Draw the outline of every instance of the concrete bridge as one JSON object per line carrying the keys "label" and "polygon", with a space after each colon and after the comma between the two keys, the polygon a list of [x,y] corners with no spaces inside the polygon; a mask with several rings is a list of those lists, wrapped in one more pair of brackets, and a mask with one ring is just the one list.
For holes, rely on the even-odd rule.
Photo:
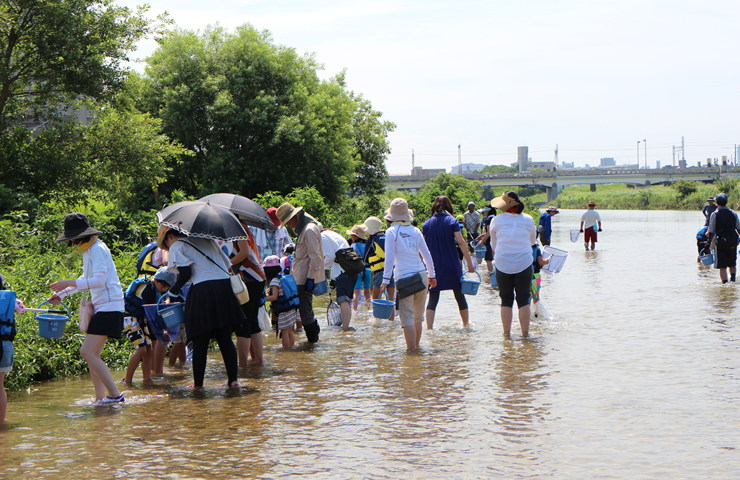
{"label": "concrete bridge", "polygon": [[[481,181],[484,187],[494,187],[517,186],[523,187],[542,186],[546,188],[548,201],[553,200],[565,187],[575,185],[590,185],[620,183],[644,186],[673,182],[679,180],[711,182],[724,177],[740,177],[740,167],[724,166],[716,167],[691,167],[683,169],[675,168],[626,170],[622,169],[594,169],[560,170],[549,172],[532,172],[488,174],[463,174],[465,179]],[[391,176],[385,182],[386,187],[398,190],[409,190],[413,193],[432,177],[410,176]]]}

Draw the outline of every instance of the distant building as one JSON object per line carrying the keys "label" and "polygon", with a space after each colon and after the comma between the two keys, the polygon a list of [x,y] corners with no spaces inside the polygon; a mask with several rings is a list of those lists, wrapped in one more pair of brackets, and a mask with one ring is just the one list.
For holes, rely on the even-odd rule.
{"label": "distant building", "polygon": [[661,165],[659,160],[657,161],[656,162],[656,168],[659,169],[661,168]]}
{"label": "distant building", "polygon": [[601,158],[600,161],[600,166],[612,166],[616,165],[615,159],[613,158]]}
{"label": "distant building", "polygon": [[425,169],[422,167],[413,167],[411,174],[413,176],[418,176],[428,178],[433,178],[442,173],[446,173],[446,169]]}
{"label": "distant building", "polygon": [[686,167],[687,169],[687,164],[686,160],[679,160],[679,168],[685,169]]}
{"label": "distant building", "polygon": [[[75,120],[84,126],[90,125],[94,119],[92,113],[83,105],[78,108],[68,107],[64,112],[61,118],[65,121]],[[24,127],[32,131],[34,136],[38,135],[47,123],[47,121],[42,120],[38,121],[34,120],[19,122]]]}
{"label": "distant building", "polygon": [[457,165],[451,167],[451,174],[458,174],[460,173],[464,174],[471,174],[476,171],[480,171],[487,166],[483,164],[467,163],[462,163],[459,168]]}
{"label": "distant building", "polygon": [[563,162],[561,163],[562,167],[560,168],[567,169],[565,168],[571,169],[575,168],[574,166],[574,162],[569,162],[571,163],[565,162]]}
{"label": "distant building", "polygon": [[528,154],[528,146],[519,146],[518,149],[518,171],[523,172],[527,171],[527,164],[529,159]]}

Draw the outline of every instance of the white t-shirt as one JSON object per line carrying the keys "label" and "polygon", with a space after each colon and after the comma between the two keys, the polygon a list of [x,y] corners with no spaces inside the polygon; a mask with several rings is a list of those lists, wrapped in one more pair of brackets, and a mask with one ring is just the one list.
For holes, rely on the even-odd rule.
{"label": "white t-shirt", "polygon": [[581,221],[584,225],[584,229],[589,227],[596,226],[595,228],[598,228],[598,222],[602,222],[601,221],[599,214],[596,210],[590,209],[582,213]]}
{"label": "white t-shirt", "polygon": [[420,230],[412,225],[393,224],[386,232],[385,245],[385,263],[382,283],[389,284],[392,275],[396,281],[426,270],[429,279],[436,278],[433,260]]}
{"label": "white t-shirt", "polygon": [[95,307],[95,311],[108,312],[124,311],[124,295],[111,254],[108,248],[101,240],[97,239],[83,254],[83,275],[76,280],[74,287],[69,287],[58,294],[60,299],[79,291],[90,290],[90,300]]}
{"label": "white t-shirt", "polygon": [[[172,244],[169,251],[169,261],[168,270],[174,273],[178,273],[178,267],[190,266],[192,275],[190,280],[194,285],[202,282],[214,280],[229,279],[228,270],[230,266],[230,260],[223,251],[214,241],[208,239],[194,238],[186,238],[188,239],[179,240]],[[203,254],[192,247],[194,246],[199,249]],[[204,256],[204,254],[208,256],[213,262]],[[216,262],[219,264],[221,268],[213,263]],[[188,245],[187,242],[193,245]]]}
{"label": "white t-shirt", "polygon": [[335,261],[335,255],[338,250],[349,248],[348,242],[339,234],[331,230],[326,230],[321,233],[324,257],[324,266],[325,270],[331,270],[331,278],[336,279],[344,270]]}
{"label": "white t-shirt", "polygon": [[512,274],[520,273],[533,263],[532,245],[536,243],[536,230],[533,219],[530,215],[524,213],[520,214],[506,213],[497,216],[492,220],[490,230],[491,247],[494,253],[495,268],[503,273]]}

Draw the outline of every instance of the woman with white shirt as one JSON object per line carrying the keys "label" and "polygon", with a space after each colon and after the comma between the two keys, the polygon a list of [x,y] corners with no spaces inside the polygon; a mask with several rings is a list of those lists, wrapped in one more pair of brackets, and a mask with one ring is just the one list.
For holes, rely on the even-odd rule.
{"label": "woman with white shirt", "polygon": [[[491,206],[501,209],[503,213],[495,217],[490,226],[490,243],[495,256],[495,273],[501,300],[500,313],[505,337],[510,336],[514,299],[517,302],[520,326],[524,337],[528,336],[530,317],[530,290],[533,273],[532,245],[536,244],[536,230],[533,219],[530,215],[522,213],[524,206],[516,192],[508,191],[491,201]],[[487,234],[478,237],[479,242],[486,240]]]}
{"label": "woman with white shirt", "polygon": [[195,388],[203,388],[209,342],[215,338],[219,346],[228,377],[227,387],[236,387],[238,370],[236,348],[232,339],[233,328],[247,319],[233,292],[228,271],[231,266],[230,260],[213,240],[202,238],[187,237],[176,230],[161,226],[157,242],[160,247],[169,251],[168,270],[178,275],[176,282],[170,289],[170,293],[177,295],[184,284],[189,281],[193,282],[185,301],[184,321],[188,338],[187,342],[193,341],[193,375]]}
{"label": "woman with white shirt", "polygon": [[75,280],[62,280],[52,283],[51,287],[55,293],[49,298],[49,302],[56,305],[65,297],[77,292],[84,292],[85,298],[90,291],[90,301],[94,307],[94,313],[90,319],[80,351],[81,356],[88,364],[96,395],[96,405],[123,403],[125,399],[118,389],[108,367],[100,357],[108,337],[120,338],[123,328],[124,296],[111,254],[107,246],[97,238],[102,232],[92,228],[86,215],[79,213],[71,213],[64,217],[64,232],[55,242],[66,242],[69,247],[76,246],[79,252],[83,252],[83,275]]}
{"label": "woman with white shirt", "polygon": [[[385,291],[391,278],[395,278],[397,293],[399,297],[399,314],[408,350],[418,349],[423,327],[425,301],[428,288],[436,286],[436,281],[433,260],[420,230],[412,225],[413,211],[409,209],[406,200],[402,198],[396,198],[391,203],[390,208],[386,211],[385,220],[392,224],[385,234],[385,262],[381,287],[381,293]],[[405,284],[404,279],[410,279],[418,274],[419,290],[406,296],[402,296],[402,289],[398,286]]]}

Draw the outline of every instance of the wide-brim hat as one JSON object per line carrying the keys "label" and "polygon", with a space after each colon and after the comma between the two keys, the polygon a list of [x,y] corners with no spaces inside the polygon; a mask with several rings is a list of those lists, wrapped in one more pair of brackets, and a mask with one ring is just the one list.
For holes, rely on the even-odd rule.
{"label": "wide-brim hat", "polygon": [[368,236],[373,235],[377,233],[383,229],[383,223],[378,217],[372,216],[366,219],[364,223],[365,229]]}
{"label": "wide-brim hat", "polygon": [[591,206],[597,206],[597,203],[596,205],[595,201],[592,200],[588,202],[588,206],[590,207]]}
{"label": "wide-brim hat", "polygon": [[491,202],[491,206],[495,208],[501,209],[502,211],[506,211],[512,208],[517,206],[519,202],[515,199],[510,197],[504,193],[500,197],[494,198]]}
{"label": "wide-brim hat", "polygon": [[713,201],[711,202],[715,201],[715,198],[714,197],[708,197],[706,201]]}
{"label": "wide-brim hat", "polygon": [[409,222],[413,220],[413,210],[409,209],[407,201],[402,198],[397,198],[392,201],[389,209],[385,213],[385,220],[392,223],[395,222]]}
{"label": "wide-brim hat", "polygon": [[559,213],[559,211],[556,207],[552,206],[551,206],[546,209],[546,212],[557,213]]}
{"label": "wide-brim hat", "polygon": [[288,222],[297,214],[302,211],[303,211],[303,207],[295,207],[287,202],[277,208],[276,215],[281,225],[284,225]]}
{"label": "wide-brim hat", "polygon": [[366,226],[357,224],[352,227],[353,228],[344,232],[348,235],[355,235],[360,238],[363,239],[367,239],[367,235]]}
{"label": "wide-brim hat", "polygon": [[167,248],[164,244],[164,240],[166,232],[170,229],[167,225],[160,224],[158,228],[157,234],[157,238],[156,242],[159,248],[162,249],[167,249]]}
{"label": "wide-brim hat", "polygon": [[56,239],[56,242],[60,242],[69,241],[89,236],[102,234],[102,232],[91,227],[87,216],[82,213],[76,212],[68,214],[64,218],[64,233]]}
{"label": "wide-brim hat", "polygon": [[263,263],[263,267],[275,267],[275,266],[279,267],[280,265],[280,259],[281,258],[276,255],[269,255],[264,259]]}
{"label": "wide-brim hat", "polygon": [[468,206],[468,207],[472,205],[475,206],[475,202],[472,201],[467,204]]}

